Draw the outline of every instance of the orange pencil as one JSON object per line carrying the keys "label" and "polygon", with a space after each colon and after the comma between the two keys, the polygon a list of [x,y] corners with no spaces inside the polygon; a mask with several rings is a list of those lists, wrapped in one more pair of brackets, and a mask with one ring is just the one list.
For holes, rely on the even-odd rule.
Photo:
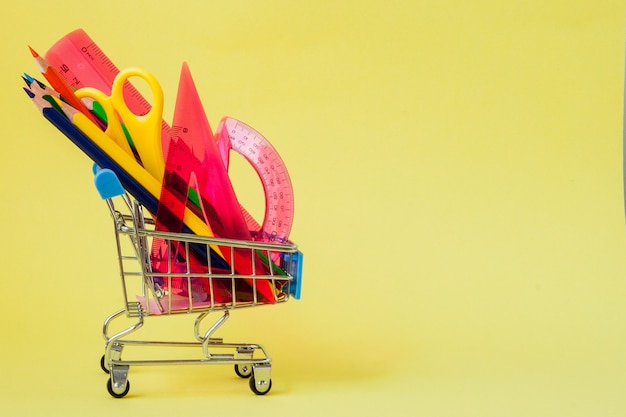
{"label": "orange pencil", "polygon": [[62,97],[66,99],[69,104],[83,113],[87,118],[98,126],[102,126],[102,124],[88,109],[84,104],[74,93],[72,89],[57,71],[42,57],[31,47],[29,46],[30,51],[34,58],[39,69],[54,90],[59,93]]}

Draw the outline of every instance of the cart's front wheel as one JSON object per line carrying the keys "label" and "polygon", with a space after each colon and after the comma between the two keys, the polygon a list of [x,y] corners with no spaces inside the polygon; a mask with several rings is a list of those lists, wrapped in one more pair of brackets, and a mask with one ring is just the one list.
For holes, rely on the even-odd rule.
{"label": "cart's front wheel", "polygon": [[251,390],[257,395],[263,395],[267,394],[270,390],[272,386],[272,382],[271,379],[257,383],[256,379],[255,379],[254,375],[252,375],[249,381],[249,385]]}
{"label": "cart's front wheel", "polygon": [[251,377],[252,373],[252,365],[246,364],[235,364],[234,366],[235,372],[239,377],[243,378],[247,378]]}
{"label": "cart's front wheel", "polygon": [[130,382],[126,381],[125,387],[121,390],[114,389],[113,386],[112,380],[110,377],[107,382],[107,389],[110,395],[114,397],[115,398],[121,398],[125,396],[126,396],[130,389]]}
{"label": "cart's front wheel", "polygon": [[110,372],[108,368],[106,367],[105,360],[105,356],[104,354],[101,358],[100,363],[101,368],[105,373],[109,374]]}

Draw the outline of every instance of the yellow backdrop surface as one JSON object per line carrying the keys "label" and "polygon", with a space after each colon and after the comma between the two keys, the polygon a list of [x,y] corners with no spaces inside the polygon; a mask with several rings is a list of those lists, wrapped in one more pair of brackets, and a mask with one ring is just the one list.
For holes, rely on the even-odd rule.
{"label": "yellow backdrop surface", "polygon": [[[5,416],[216,415],[585,416],[623,416],[626,412],[626,240],[622,184],[622,139],[626,5],[621,1],[311,1],[152,1],[35,1],[2,3],[0,83],[3,91],[0,189],[2,280],[0,291],[0,413]],[[119,67],[140,66],[154,73],[164,87],[166,119],[171,120],[181,63],[188,62],[213,128],[225,114],[256,127],[274,144],[289,168],[296,194],[296,215],[292,238],[305,254],[303,299],[275,306],[235,311],[220,335],[227,340],[253,341],[265,345],[273,357],[273,390],[267,397],[255,397],[229,366],[130,368],[131,392],[119,401],[109,397],[98,363],[103,347],[101,320],[122,306],[112,227],[108,212],[92,185],[91,162],[40,115],[21,90],[21,73],[38,73],[26,45],[42,52],[73,29],[84,28]],[[251,169],[239,162],[231,170],[239,199],[258,216],[263,214],[262,190]],[[191,329],[191,317],[148,318],[146,333],[165,340]]]}

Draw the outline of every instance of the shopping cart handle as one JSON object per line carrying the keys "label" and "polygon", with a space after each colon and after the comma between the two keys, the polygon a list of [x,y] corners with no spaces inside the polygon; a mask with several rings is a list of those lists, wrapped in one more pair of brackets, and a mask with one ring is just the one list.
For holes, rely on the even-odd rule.
{"label": "shopping cart handle", "polygon": [[116,174],[111,169],[102,169],[94,164],[93,170],[95,175],[94,180],[95,185],[102,199],[109,199],[118,196],[123,195],[125,191]]}

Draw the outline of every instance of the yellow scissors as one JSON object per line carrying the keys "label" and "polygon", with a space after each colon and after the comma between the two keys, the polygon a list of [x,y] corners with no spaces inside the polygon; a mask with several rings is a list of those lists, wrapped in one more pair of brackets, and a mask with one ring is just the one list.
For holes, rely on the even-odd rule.
{"label": "yellow scissors", "polygon": [[[104,133],[110,137],[128,154],[133,155],[132,151],[123,130],[122,125],[126,128],[144,167],[159,183],[163,179],[165,164],[162,149],[162,123],[164,100],[162,88],[156,78],[148,72],[139,68],[127,68],[118,73],[113,82],[110,96],[97,89],[90,87],[79,88],[75,93],[78,98],[90,98],[96,101],[101,105],[107,116],[107,127]],[[139,77],[147,83],[151,91],[153,103],[150,110],[145,115],[138,115],[129,109],[124,98],[124,89],[126,82],[132,77]]]}

